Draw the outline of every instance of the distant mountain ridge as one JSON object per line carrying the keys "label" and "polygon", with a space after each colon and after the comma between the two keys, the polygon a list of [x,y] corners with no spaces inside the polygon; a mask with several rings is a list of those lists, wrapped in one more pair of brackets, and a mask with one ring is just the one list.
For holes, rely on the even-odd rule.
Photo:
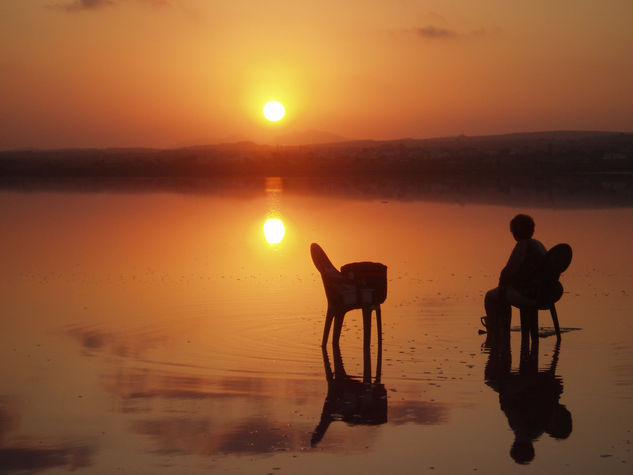
{"label": "distant mountain ridge", "polygon": [[129,151],[133,152],[150,151],[226,149],[248,151],[262,150],[280,146],[287,147],[335,146],[348,147],[365,147],[387,145],[421,146],[427,144],[467,142],[477,143],[486,142],[491,143],[554,140],[575,140],[593,137],[624,136],[633,136],[633,132],[603,131],[585,131],[567,130],[520,132],[502,134],[480,135],[462,135],[422,138],[405,137],[397,139],[349,139],[333,133],[322,131],[310,130],[306,131],[280,134],[277,141],[265,140],[261,141],[245,140],[228,141],[215,143],[186,145],[162,148],[150,147],[94,147],[43,149],[32,147],[23,147],[15,149],[0,150],[0,153],[7,152],[37,152],[66,150],[71,151],[83,151],[96,150],[116,152],[122,152]]}
{"label": "distant mountain ridge", "polygon": [[554,176],[604,173],[633,174],[633,133],[569,131],[556,131],[468,137],[463,135],[443,138],[387,140],[383,141],[363,140],[301,145],[264,145],[248,141],[170,149],[130,148],[39,150],[8,151],[0,152],[0,177],[38,177],[43,178],[66,177],[134,177],[139,178],[162,177],[279,176],[366,176],[370,175],[441,176],[493,175],[498,176]]}
{"label": "distant mountain ridge", "polygon": [[311,145],[327,143],[345,142],[350,140],[342,136],[330,132],[315,130],[308,130],[306,131],[285,133],[276,137],[276,143],[287,146],[300,145]]}
{"label": "distant mountain ridge", "polygon": [[248,141],[171,149],[127,148],[0,151],[0,190],[173,190],[185,192],[230,192],[231,188],[261,191],[266,177],[282,177],[289,191],[297,184],[318,193],[372,196],[382,199],[482,200],[495,203],[508,203],[528,197],[535,204],[548,206],[564,202],[596,206],[633,205],[633,133],[569,131],[556,131],[468,137],[460,136],[427,139],[361,140],[305,145],[263,145]]}
{"label": "distant mountain ridge", "polygon": [[406,137],[395,139],[348,139],[332,133],[319,131],[310,131],[281,135],[277,144],[251,141],[243,141],[204,145],[202,147],[212,147],[243,149],[250,149],[264,148],[272,146],[301,147],[318,147],[322,146],[333,147],[366,147],[388,145],[402,145],[410,147],[420,146],[431,144],[464,142],[477,143],[485,142],[490,143],[537,141],[550,140],[575,140],[596,137],[603,137],[623,135],[633,135],[633,132],[557,130],[555,131],[542,131],[518,132],[503,134],[477,135],[461,135],[423,138],[416,138]]}

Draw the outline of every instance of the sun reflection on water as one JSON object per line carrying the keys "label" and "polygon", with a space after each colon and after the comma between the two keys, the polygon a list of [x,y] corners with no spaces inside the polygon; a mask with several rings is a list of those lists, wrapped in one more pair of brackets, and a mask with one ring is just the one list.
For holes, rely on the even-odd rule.
{"label": "sun reflection on water", "polygon": [[280,217],[280,207],[281,195],[283,191],[283,181],[281,177],[265,177],[265,190],[267,198],[268,216],[264,224],[264,235],[266,240],[269,245],[274,246],[281,243],[285,235],[285,227]]}
{"label": "sun reflection on water", "polygon": [[264,227],[264,233],[266,241],[271,245],[275,245],[280,243],[283,239],[285,234],[285,228],[283,222],[278,218],[270,218],[265,221]]}

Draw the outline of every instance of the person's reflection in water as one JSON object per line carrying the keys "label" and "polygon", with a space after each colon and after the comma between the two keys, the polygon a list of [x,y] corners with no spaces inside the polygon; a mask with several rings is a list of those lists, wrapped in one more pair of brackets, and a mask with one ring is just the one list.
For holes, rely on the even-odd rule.
{"label": "person's reflection in water", "polygon": [[323,358],[328,389],[324,404],[320,421],[313,433],[311,440],[311,444],[314,448],[323,438],[330,424],[334,421],[341,420],[353,425],[378,425],[387,422],[387,393],[384,385],[380,383],[381,375],[382,353],[381,335],[378,334],[378,347],[377,364],[375,380],[371,381],[371,361],[369,345],[364,345],[364,360],[363,381],[348,375],[345,370],[339,345],[333,345],[334,372],[332,372],[326,348],[323,348]]}
{"label": "person's reflection in water", "polygon": [[572,418],[568,409],[558,402],[563,391],[562,379],[555,375],[561,345],[557,343],[554,350],[549,368],[539,372],[538,363],[538,345],[522,345],[519,372],[511,371],[511,355],[509,345],[494,345],[489,348],[489,357],[485,370],[486,384],[499,393],[500,406],[506,416],[515,436],[510,452],[511,457],[519,464],[531,463],[535,455],[533,444],[544,432],[557,439],[566,439],[572,433]]}

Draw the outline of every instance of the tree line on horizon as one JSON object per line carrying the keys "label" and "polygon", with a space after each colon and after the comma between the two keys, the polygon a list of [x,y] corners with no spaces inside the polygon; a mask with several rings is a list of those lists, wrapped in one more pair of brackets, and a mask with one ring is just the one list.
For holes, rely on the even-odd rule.
{"label": "tree line on horizon", "polygon": [[0,177],[44,178],[79,177],[165,177],[278,176],[345,176],[404,175],[408,176],[449,175],[461,176],[482,174],[507,175],[565,175],[587,173],[633,173],[633,133],[552,132],[482,137],[454,137],[422,140],[408,139],[388,141],[362,141],[300,146],[272,146],[241,143],[170,149],[89,149],[0,151]]}

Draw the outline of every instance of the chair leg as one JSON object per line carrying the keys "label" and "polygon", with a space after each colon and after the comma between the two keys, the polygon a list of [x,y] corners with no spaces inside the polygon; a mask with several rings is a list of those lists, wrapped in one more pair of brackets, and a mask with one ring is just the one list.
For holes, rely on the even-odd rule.
{"label": "chair leg", "polygon": [[377,341],[379,348],[381,347],[382,343],[382,333],[381,312],[381,308],[379,304],[376,308],[377,333]]}
{"label": "chair leg", "polygon": [[553,303],[550,307],[550,311],[555,329],[556,335],[557,337],[557,341],[561,341],[561,336],[558,318],[556,309],[554,304]]}
{"label": "chair leg", "polygon": [[523,308],[519,308],[520,316],[521,338],[521,346],[522,350],[528,347],[529,339],[529,324],[528,319],[527,310]]}
{"label": "chair leg", "polygon": [[332,308],[328,306],[327,310],[322,341],[322,348],[326,348],[330,330],[334,317],[334,312]]}
{"label": "chair leg", "polygon": [[532,340],[532,344],[538,346],[539,337],[538,330],[539,325],[538,322],[538,309],[534,309],[531,315],[530,320],[530,332]]}
{"label": "chair leg", "polygon": [[372,307],[362,307],[363,323],[363,355],[364,359],[363,370],[363,381],[367,384],[371,382],[371,355],[370,351],[371,339],[371,321]]}
{"label": "chair leg", "polygon": [[375,379],[375,384],[380,384],[381,379],[382,357],[382,334],[381,313],[381,309],[379,304],[376,309],[377,329],[377,361]]}
{"label": "chair leg", "polygon": [[345,312],[341,311],[335,313],[334,318],[333,341],[333,346],[338,347],[339,345],[340,339],[343,323]]}
{"label": "chair leg", "polygon": [[533,341],[538,339],[538,309],[534,308],[528,308],[524,307],[520,309],[521,331],[521,337],[523,342],[527,343],[531,337]]}

